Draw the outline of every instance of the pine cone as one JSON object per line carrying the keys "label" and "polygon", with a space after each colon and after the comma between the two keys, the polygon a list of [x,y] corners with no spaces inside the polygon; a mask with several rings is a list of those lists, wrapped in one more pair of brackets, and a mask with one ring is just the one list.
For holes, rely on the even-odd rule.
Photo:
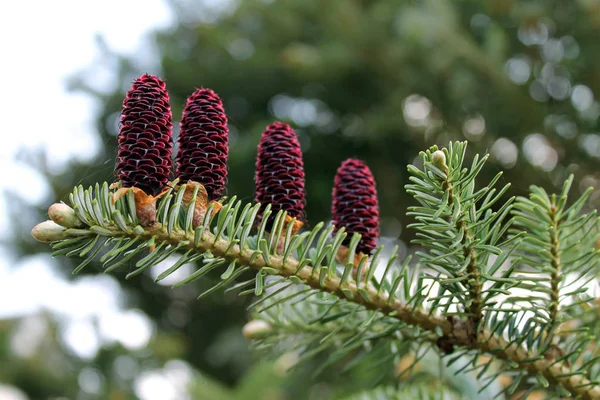
{"label": "pine cone", "polygon": [[118,152],[115,173],[121,181],[121,187],[136,187],[141,189],[148,195],[156,196],[167,185],[172,165],[172,117],[168,94],[165,83],[158,77],[146,74],[135,80],[132,87],[128,92],[123,102],[123,109],[121,114]]}
{"label": "pine cone", "polygon": [[225,189],[227,178],[228,137],[227,118],[220,97],[210,89],[201,88],[195,91],[187,100],[180,126],[179,147],[177,158],[177,168],[176,175],[182,184],[191,181],[200,182],[206,189],[210,200],[215,200],[221,197]]}
{"label": "pine cone", "polygon": [[371,254],[376,247],[379,234],[379,209],[375,181],[369,167],[363,162],[356,159],[346,159],[338,169],[334,180],[332,214],[335,227],[334,234],[343,226],[348,234],[344,244],[348,245],[353,234],[357,233],[361,234],[361,239],[357,247],[357,253]]}
{"label": "pine cone", "polygon": [[262,135],[258,148],[255,179],[256,187],[256,201],[264,205],[271,204],[273,213],[270,219],[270,223],[279,210],[286,210],[288,217],[295,218],[299,221],[304,218],[305,194],[305,186],[302,153],[297,135],[289,125],[280,122],[276,122],[266,128]]}

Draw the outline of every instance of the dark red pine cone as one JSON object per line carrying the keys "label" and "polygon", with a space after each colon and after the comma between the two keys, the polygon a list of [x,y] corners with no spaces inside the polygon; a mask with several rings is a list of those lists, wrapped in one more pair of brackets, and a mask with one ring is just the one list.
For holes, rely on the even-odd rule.
{"label": "dark red pine cone", "polygon": [[121,181],[122,187],[136,187],[151,195],[156,196],[167,185],[172,165],[172,117],[168,94],[165,83],[158,77],[146,74],[135,80],[132,87],[127,93],[123,103],[123,108],[120,121],[120,132],[118,138],[118,152],[115,173]]}
{"label": "dark red pine cone", "polygon": [[271,204],[273,213],[271,219],[281,210],[287,211],[287,215],[301,221],[304,217],[305,195],[305,186],[302,153],[296,133],[289,125],[279,122],[275,122],[267,127],[263,133],[258,148],[255,179],[256,187],[256,201],[264,205]]}
{"label": "dark red pine cone", "polygon": [[177,166],[176,177],[180,178],[180,184],[192,180],[200,183],[206,188],[210,201],[221,197],[225,189],[227,178],[228,137],[227,118],[221,100],[215,92],[210,89],[201,88],[196,90],[187,100],[180,126],[179,147],[177,158]]}
{"label": "dark red pine cone", "polygon": [[361,239],[357,247],[357,253],[371,254],[376,247],[379,234],[379,210],[375,180],[368,166],[362,161],[355,159],[346,159],[338,169],[334,180],[332,212],[333,222],[335,226],[334,235],[340,227],[345,227],[348,236],[343,244],[348,245],[353,234],[357,233],[361,234]]}

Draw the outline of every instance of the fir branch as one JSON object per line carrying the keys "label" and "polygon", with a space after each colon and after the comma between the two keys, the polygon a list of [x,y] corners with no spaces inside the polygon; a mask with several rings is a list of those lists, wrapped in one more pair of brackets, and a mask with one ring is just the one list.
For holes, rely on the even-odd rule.
{"label": "fir branch", "polygon": [[[467,310],[469,314],[469,319],[473,325],[474,340],[476,340],[479,323],[483,317],[482,308],[483,308],[482,295],[482,285],[478,268],[476,264],[477,260],[477,255],[472,243],[473,239],[466,219],[459,219],[455,222],[462,235],[461,244],[463,248],[463,253],[464,259],[469,261],[466,268],[468,278],[465,283],[468,290],[468,305]],[[437,150],[444,155],[442,159],[440,153],[437,154],[438,160],[435,160],[435,155],[432,154],[432,161],[438,164],[437,166],[442,168],[446,177],[442,183],[442,188],[448,191],[448,205],[451,206],[460,201],[456,196],[449,168],[445,161],[445,154],[441,150]],[[484,161],[488,157],[484,157]]]}
{"label": "fir branch", "polygon": [[[332,298],[327,300],[328,306],[318,320],[322,322],[343,315],[333,311],[338,303],[353,304],[370,313],[365,326],[385,318],[417,328],[417,337],[436,335],[439,344],[487,354],[506,362],[506,369],[516,368],[537,377],[541,386],[551,384],[583,399],[600,398],[600,387],[587,370],[592,358],[587,359],[586,364],[576,363],[580,351],[591,343],[589,338],[573,339],[565,356],[548,356],[547,333],[542,327],[542,313],[525,321],[522,310],[496,306],[498,295],[509,293],[519,282],[512,274],[516,260],[510,257],[515,246],[524,236],[523,245],[528,250],[548,237],[549,233],[530,220],[540,213],[527,199],[521,201],[514,218],[529,230],[505,239],[510,222],[503,222],[511,207],[511,200],[494,211],[489,208],[506,192],[507,186],[497,192],[492,188],[500,175],[482,189],[475,190],[474,180],[486,159],[475,160],[470,170],[461,168],[467,144],[455,143],[446,154],[451,166],[446,170],[437,166],[431,152],[421,154],[425,164],[424,171],[411,167],[413,185],[408,187],[422,206],[410,208],[418,222],[412,226],[418,230],[420,241],[430,252],[418,254],[426,269],[410,268],[406,259],[398,272],[390,267],[394,258],[387,264],[383,278],[374,279],[375,255],[369,264],[363,257],[358,265],[336,266],[334,260],[341,242],[339,236],[331,240],[331,228],[323,229],[324,224],[317,224],[312,231],[287,236],[280,246],[275,242],[280,235],[267,235],[266,225],[270,211],[267,204],[256,238],[249,235],[260,205],[242,207],[234,197],[217,208],[213,202],[204,215],[204,221],[196,228],[189,222],[197,191],[189,202],[184,205],[182,192],[186,187],[170,189],[160,200],[155,224],[140,226],[132,191],[114,202],[107,184],[86,190],[76,187],[71,197],[72,211],[82,223],[74,227],[47,224],[37,231],[39,238],[54,242],[55,255],[86,257],[77,272],[107,246],[114,246],[100,258],[109,272],[144,254],[127,277],[133,277],[177,252],[184,252],[179,261],[157,279],[163,279],[185,263],[202,261],[200,268],[175,286],[186,284],[216,269],[222,269],[221,281],[200,296],[231,285],[240,274],[250,269],[258,272],[245,293],[253,293],[271,301],[277,301],[273,296],[293,284],[303,284],[310,291],[328,293]],[[557,231],[557,245],[562,271],[579,272],[582,277],[593,276],[598,262],[590,261],[597,251],[578,256],[571,243],[582,240],[581,231],[591,223],[589,218],[578,216],[584,201],[578,201],[566,210],[562,196],[557,204],[556,219],[565,229]],[[569,305],[570,315],[588,316],[585,300]],[[275,217],[271,231],[284,233],[285,215],[281,211]],[[358,282],[349,273],[356,268],[372,279]],[[266,275],[276,275],[285,279],[284,289],[274,288],[283,282],[269,282]],[[440,288],[437,297],[428,296],[434,288],[426,280],[434,281]],[[557,298],[581,296],[581,291],[562,292]],[[479,366],[475,356],[471,364],[484,373],[491,363]],[[450,312],[450,305],[466,306],[466,312]],[[531,280],[530,284],[544,294],[548,290]],[[269,302],[259,298],[256,305],[269,308]],[[474,330],[473,316],[478,318],[478,335]],[[476,293],[475,288],[483,288],[483,281],[491,284]],[[527,261],[539,265],[530,256]],[[355,235],[350,243],[357,243]],[[498,256],[492,263],[491,255]]]}
{"label": "fir branch", "polygon": [[[320,275],[314,273],[315,268],[309,265],[302,266],[297,259],[289,257],[284,264],[282,255],[276,254],[271,254],[266,257],[262,254],[257,255],[255,250],[248,248],[241,249],[238,243],[231,247],[231,241],[213,234],[205,230],[201,239],[195,243],[194,234],[179,229],[175,230],[169,235],[163,225],[159,224],[154,225],[135,232],[128,233],[122,231],[115,226],[108,226],[107,229],[111,232],[109,236],[116,238],[122,237],[144,241],[152,240],[157,243],[161,243],[182,249],[190,249],[205,254],[210,254],[217,259],[230,263],[235,261],[241,265],[246,266],[258,271],[268,268],[278,275],[285,278],[296,277],[304,284],[314,289],[331,293],[342,299],[358,304],[369,310],[375,310],[409,324],[418,326],[431,331],[439,329],[446,333],[452,333],[452,324],[445,319],[434,317],[404,305],[400,301],[392,297],[387,293],[381,293],[370,284],[363,284],[360,291],[355,281],[349,276],[342,285],[340,276],[326,276],[321,282]],[[361,290],[363,294],[359,295]]]}
{"label": "fir branch", "polygon": [[572,375],[572,370],[563,362],[541,359],[531,362],[537,356],[514,343],[510,343],[492,332],[485,330],[481,332],[481,341],[473,342],[465,326],[455,320],[443,319],[415,309],[394,298],[385,292],[380,292],[369,283],[359,289],[356,283],[349,277],[342,286],[340,276],[326,276],[322,281],[309,265],[301,266],[299,260],[289,257],[284,264],[282,255],[270,254],[268,263],[263,255],[255,256],[255,250],[248,248],[242,249],[238,244],[231,246],[230,240],[217,236],[205,230],[201,239],[196,241],[193,233],[174,228],[170,235],[162,224],[156,224],[152,226],[127,232],[122,231],[116,226],[107,224],[108,237],[135,239],[145,242],[151,241],[171,246],[180,249],[191,249],[198,252],[211,254],[215,259],[224,261],[223,265],[234,262],[258,271],[268,268],[276,274],[285,278],[296,277],[304,284],[314,289],[330,293],[344,300],[358,304],[369,310],[374,310],[408,324],[452,338],[454,344],[482,352],[488,353],[500,359],[516,363],[518,367],[533,374],[542,374],[550,383],[562,385],[570,392],[586,399],[600,398],[600,387],[580,375]]}
{"label": "fir branch", "polygon": [[552,196],[552,204],[549,211],[549,216],[551,221],[550,240],[551,261],[552,269],[550,281],[551,282],[550,303],[550,318],[549,323],[553,325],[557,324],[559,315],[559,285],[561,278],[562,269],[561,268],[561,263],[559,233],[559,222],[557,218],[556,196]]}
{"label": "fir branch", "polygon": [[[548,297],[536,300],[541,307],[545,301],[549,301],[547,323],[551,330],[550,335],[554,335],[561,324],[578,319],[582,310],[575,306],[580,300],[580,294],[588,282],[596,276],[599,271],[599,263],[595,237],[591,232],[598,231],[599,221],[594,212],[588,215],[580,215],[579,211],[591,193],[591,189],[586,191],[570,208],[566,208],[569,191],[574,177],[570,176],[566,181],[559,196],[547,194],[542,188],[532,186],[530,198],[519,197],[513,211],[515,224],[519,229],[512,232],[526,234],[519,250],[522,260],[523,267],[520,271],[525,279],[524,285],[528,285],[535,292],[546,293]],[[564,282],[569,274],[576,278],[572,283]]]}
{"label": "fir branch", "polygon": [[[441,286],[450,293],[448,302],[454,301],[456,307],[464,309],[464,313],[470,323],[471,339],[476,342],[486,306],[486,299],[493,295],[489,292],[484,294],[484,281],[482,273],[491,253],[500,254],[507,243],[502,241],[502,233],[511,223],[503,221],[511,207],[512,199],[508,200],[498,212],[491,212],[490,208],[505,193],[509,185],[504,186],[497,194],[493,186],[501,175],[497,175],[491,183],[482,189],[475,191],[475,179],[487,159],[487,155],[480,160],[476,155],[470,169],[463,168],[466,148],[466,143],[450,143],[448,149],[438,150],[436,146],[420,154],[424,166],[422,170],[409,166],[411,184],[407,185],[407,190],[422,206],[410,208],[409,214],[414,216],[417,222],[408,226],[418,230],[419,239],[413,241],[428,249],[430,253],[418,253],[425,265],[440,273],[439,281]],[[493,290],[503,290],[510,285],[510,281],[496,280]],[[493,280],[493,274],[488,273],[487,280]],[[431,230],[434,222],[439,228]]]}

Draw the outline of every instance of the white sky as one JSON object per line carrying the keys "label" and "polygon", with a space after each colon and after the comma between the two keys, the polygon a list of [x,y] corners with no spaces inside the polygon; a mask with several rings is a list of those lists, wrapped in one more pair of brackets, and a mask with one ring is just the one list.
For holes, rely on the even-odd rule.
{"label": "white sky", "polygon": [[[0,114],[2,118],[0,153],[0,225],[6,233],[11,217],[5,207],[4,193],[8,190],[18,193],[26,203],[49,205],[56,200],[41,175],[21,161],[17,155],[24,150],[43,149],[47,154],[50,168],[56,172],[68,167],[68,161],[74,159],[86,160],[92,158],[98,148],[93,124],[95,113],[94,101],[81,94],[67,93],[65,79],[73,73],[98,62],[99,53],[95,43],[95,34],[102,34],[111,48],[147,60],[148,51],[140,52],[145,32],[149,29],[171,25],[172,15],[163,0],[111,0],[95,1],[77,0],[31,1],[0,0],[0,73],[1,79]],[[153,334],[153,326],[146,316],[138,310],[125,310],[119,302],[120,289],[116,280],[109,276],[87,277],[70,282],[64,281],[57,272],[60,260],[53,261],[45,254],[17,260],[11,257],[10,248],[0,247],[0,318],[27,316],[17,329],[23,335],[15,335],[12,345],[15,351],[30,352],[46,326],[35,317],[41,311],[51,311],[62,326],[62,338],[70,349],[83,358],[92,357],[103,343],[118,341],[130,349],[144,347]],[[149,395],[144,382],[151,382],[147,376],[140,382],[136,382],[136,392],[143,392],[143,399],[161,399],[182,398],[174,393],[155,390]],[[0,399],[21,399],[16,395],[9,395],[5,386],[0,393]],[[97,77],[101,83],[110,81],[110,70]],[[14,183],[31,183],[15,189]],[[99,320],[98,328],[91,323],[94,318]],[[85,382],[90,373],[86,370]],[[0,239],[7,235],[0,233]]]}

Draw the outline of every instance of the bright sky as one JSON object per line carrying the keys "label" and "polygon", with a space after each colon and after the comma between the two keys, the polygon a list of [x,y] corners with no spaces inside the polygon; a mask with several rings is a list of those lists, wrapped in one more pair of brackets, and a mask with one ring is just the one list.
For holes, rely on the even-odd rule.
{"label": "bright sky", "polygon": [[[0,1],[0,36],[2,91],[0,98],[0,114],[2,118],[2,143],[0,147],[0,225],[5,233],[10,222],[3,197],[6,191],[16,191],[26,203],[47,205],[56,200],[41,175],[21,161],[23,150],[43,149],[47,155],[49,168],[55,172],[68,167],[68,162],[73,159],[88,160],[94,156],[98,146],[93,124],[95,109],[94,101],[82,95],[67,93],[65,79],[78,70],[100,62],[94,35],[102,34],[111,48],[120,52],[133,54],[143,62],[148,62],[148,47],[140,51],[144,44],[144,35],[149,29],[171,25],[172,15],[163,0],[108,0],[98,1],[64,0],[48,1],[44,0],[14,1]],[[108,276],[86,277],[70,282],[64,281],[57,272],[60,260],[53,261],[45,254],[15,260],[8,247],[0,247],[0,318],[25,317],[17,329],[21,334],[15,336],[11,347],[25,357],[28,351],[33,351],[45,331],[45,324],[37,316],[41,310],[54,313],[61,326],[62,338],[70,349],[83,358],[92,357],[103,343],[118,341],[130,349],[144,347],[153,334],[153,326],[147,317],[138,310],[126,309],[119,303],[120,289],[116,280]],[[149,371],[140,375],[135,387],[136,392],[143,400],[184,398],[177,388],[162,384],[162,390],[149,390],[169,370],[159,371]],[[98,389],[93,371],[85,370],[80,375],[81,389]],[[0,383],[1,400],[23,399],[4,386]],[[101,86],[111,81],[112,70],[99,71],[97,84]],[[148,72],[157,73],[156,67],[148,64]],[[94,317],[100,321],[96,329],[91,322]],[[16,188],[14,183],[30,183]],[[6,239],[6,234],[0,233],[0,239]]]}

